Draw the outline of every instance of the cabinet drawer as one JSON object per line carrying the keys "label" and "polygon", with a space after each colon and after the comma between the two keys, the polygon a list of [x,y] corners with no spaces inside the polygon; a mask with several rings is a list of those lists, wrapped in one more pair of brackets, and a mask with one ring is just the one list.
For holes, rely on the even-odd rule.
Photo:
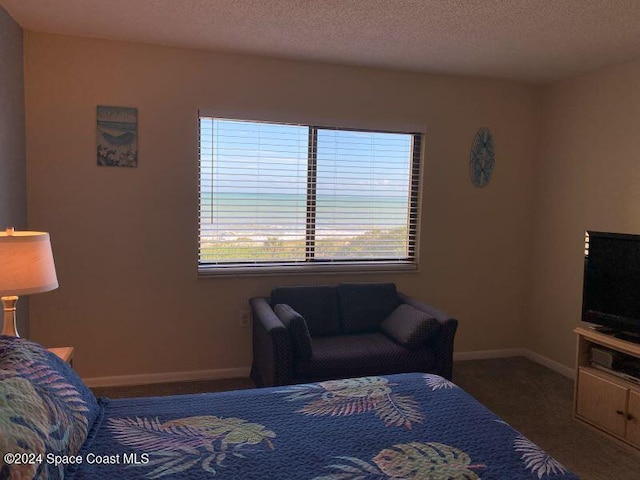
{"label": "cabinet drawer", "polygon": [[593,424],[623,438],[625,434],[628,389],[601,376],[581,368],[578,375],[577,408],[577,414]]}

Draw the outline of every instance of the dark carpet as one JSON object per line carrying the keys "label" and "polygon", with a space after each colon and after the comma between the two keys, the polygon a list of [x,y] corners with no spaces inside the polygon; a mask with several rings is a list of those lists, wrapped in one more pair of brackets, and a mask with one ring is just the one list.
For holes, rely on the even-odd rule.
{"label": "dark carpet", "polygon": [[640,451],[610,439],[573,419],[573,381],[528,359],[516,358],[464,361],[454,363],[454,381],[479,401],[549,453],[584,480],[640,480]]}
{"label": "dark carpet", "polygon": [[[487,407],[540,446],[585,480],[640,480],[640,451],[617,442],[572,419],[573,397],[573,381],[525,358],[516,358],[464,361],[454,363],[454,381]],[[236,379],[171,383],[137,386],[93,388],[94,394],[113,398],[169,395],[221,391],[253,388],[252,380],[245,378]]]}
{"label": "dark carpet", "polygon": [[232,379],[201,381],[178,382],[128,386],[104,387],[94,387],[92,390],[96,396],[114,398],[137,397],[162,396],[173,395],[214,392],[255,388],[254,383],[248,378],[236,378]]}

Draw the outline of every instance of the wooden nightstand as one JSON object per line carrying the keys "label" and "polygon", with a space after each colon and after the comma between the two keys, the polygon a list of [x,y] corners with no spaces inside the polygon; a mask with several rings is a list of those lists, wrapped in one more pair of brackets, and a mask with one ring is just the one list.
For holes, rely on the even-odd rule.
{"label": "wooden nightstand", "polygon": [[73,359],[74,347],[56,347],[50,348],[48,350],[73,367]]}

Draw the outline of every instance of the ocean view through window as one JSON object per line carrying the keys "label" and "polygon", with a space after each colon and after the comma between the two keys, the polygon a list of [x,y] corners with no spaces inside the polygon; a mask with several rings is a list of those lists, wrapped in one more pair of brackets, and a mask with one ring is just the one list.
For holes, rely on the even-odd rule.
{"label": "ocean view through window", "polygon": [[421,146],[421,134],[341,129],[314,126],[226,119],[200,116],[199,149],[199,273],[266,272],[282,270],[335,269],[406,269],[416,268]]}

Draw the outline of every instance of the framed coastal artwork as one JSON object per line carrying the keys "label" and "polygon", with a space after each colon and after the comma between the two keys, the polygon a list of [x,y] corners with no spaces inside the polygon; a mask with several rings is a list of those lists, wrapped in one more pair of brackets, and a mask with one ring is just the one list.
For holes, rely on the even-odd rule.
{"label": "framed coastal artwork", "polygon": [[136,108],[111,106],[97,106],[97,165],[102,166],[131,167],[137,167],[138,161],[138,113]]}

